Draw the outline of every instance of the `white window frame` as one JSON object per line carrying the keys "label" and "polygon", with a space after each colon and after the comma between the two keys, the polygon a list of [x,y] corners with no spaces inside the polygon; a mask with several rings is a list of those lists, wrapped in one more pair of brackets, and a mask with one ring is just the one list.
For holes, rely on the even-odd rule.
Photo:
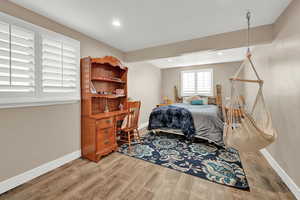
{"label": "white window frame", "polygon": [[[35,42],[35,64],[34,69],[35,79],[35,91],[32,93],[14,93],[0,92],[0,108],[21,107],[34,106],[53,105],[57,104],[74,103],[80,101],[80,42],[76,40],[55,32],[46,29],[9,15],[4,13],[0,12],[0,21],[26,29],[30,31],[34,32]],[[76,57],[77,63],[76,92],[72,93],[72,95],[64,93],[60,93],[44,94],[42,91],[42,47],[41,49],[42,42],[41,38],[43,35],[47,37],[62,41],[66,43],[72,44],[77,49],[77,53]]]}
{"label": "white window frame", "polygon": [[[181,71],[180,76],[180,80],[181,95],[182,97],[186,97],[198,95],[207,96],[213,96],[214,94],[214,89],[213,84],[214,80],[213,79],[214,77],[213,72],[213,68],[204,68],[206,69],[189,70]],[[211,74],[211,90],[210,92],[205,94],[203,93],[198,93],[197,90],[197,79],[198,81],[197,73],[199,72],[210,72]],[[184,93],[183,88],[183,74],[186,73],[192,73],[190,72],[195,73],[195,91],[194,93],[186,94]]]}

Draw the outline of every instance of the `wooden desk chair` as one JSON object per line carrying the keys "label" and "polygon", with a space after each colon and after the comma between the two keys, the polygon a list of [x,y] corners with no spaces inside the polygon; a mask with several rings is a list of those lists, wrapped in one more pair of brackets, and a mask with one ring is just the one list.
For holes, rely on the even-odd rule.
{"label": "wooden desk chair", "polygon": [[120,141],[123,142],[128,143],[129,147],[130,150],[131,148],[131,140],[135,138],[137,138],[137,139],[139,143],[141,142],[138,127],[138,123],[140,111],[141,102],[139,101],[135,101],[137,102],[128,102],[127,106],[128,110],[128,114],[125,117],[121,127],[117,130],[121,131],[120,137]]}

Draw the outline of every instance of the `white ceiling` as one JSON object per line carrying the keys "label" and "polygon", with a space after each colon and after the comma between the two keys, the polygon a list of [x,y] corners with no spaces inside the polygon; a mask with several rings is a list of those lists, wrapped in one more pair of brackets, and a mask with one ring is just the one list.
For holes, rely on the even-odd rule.
{"label": "white ceiling", "polygon": [[[237,30],[245,28],[245,14],[248,9],[253,12],[253,26],[272,24],[292,0],[185,0],[10,0],[16,3],[67,26],[124,51],[128,51],[191,39],[221,33]],[[111,24],[114,19],[119,19],[121,22],[121,27],[113,27]]]}
{"label": "white ceiling", "polygon": [[241,61],[245,59],[246,51],[247,53],[247,49],[246,47],[244,48],[238,48],[222,50],[214,51],[194,52],[196,53],[187,54],[176,57],[159,59],[148,61],[150,63],[160,68],[168,68],[179,67],[192,66],[199,65],[212,64],[221,63],[232,62]]}

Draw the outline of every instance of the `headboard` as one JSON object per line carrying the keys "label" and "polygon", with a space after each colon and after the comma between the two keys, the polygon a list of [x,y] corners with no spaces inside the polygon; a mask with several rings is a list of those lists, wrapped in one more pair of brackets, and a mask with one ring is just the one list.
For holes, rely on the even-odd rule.
{"label": "headboard", "polygon": [[[222,86],[219,84],[218,84],[214,87],[216,87],[215,94],[215,96],[209,97],[208,98],[208,103],[211,104],[217,105],[220,108],[222,108]],[[183,97],[179,97],[178,94],[176,86],[174,87],[175,91],[175,98],[177,103],[179,103],[183,101],[184,99]]]}

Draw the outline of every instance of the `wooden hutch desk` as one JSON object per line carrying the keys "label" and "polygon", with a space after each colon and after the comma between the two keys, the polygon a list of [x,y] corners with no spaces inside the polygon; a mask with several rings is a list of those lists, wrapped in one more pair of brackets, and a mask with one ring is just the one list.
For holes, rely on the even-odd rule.
{"label": "wooden hutch desk", "polygon": [[[95,58],[87,57],[81,59],[81,137],[81,149],[83,158],[85,158],[95,162],[99,161],[101,157],[117,150],[116,132],[118,119],[127,114],[127,77],[128,67],[123,66],[119,60],[111,56],[107,56],[103,58]],[[123,90],[124,92],[120,94],[117,90]]]}

